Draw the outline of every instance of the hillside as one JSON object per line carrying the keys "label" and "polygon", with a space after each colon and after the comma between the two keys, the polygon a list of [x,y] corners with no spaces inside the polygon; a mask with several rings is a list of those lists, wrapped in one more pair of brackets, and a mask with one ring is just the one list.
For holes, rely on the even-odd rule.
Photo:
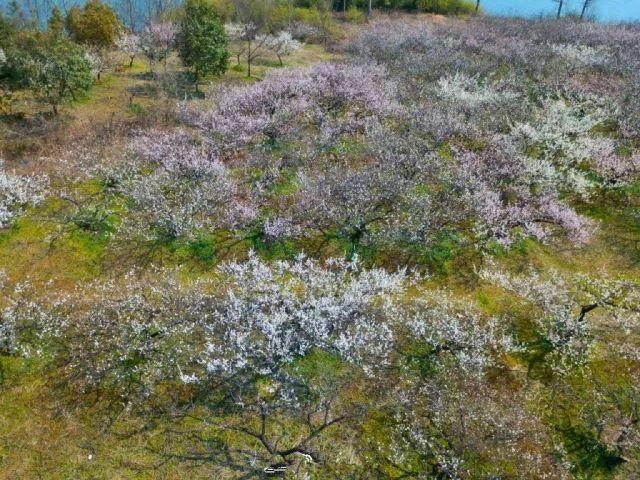
{"label": "hillside", "polygon": [[232,41],[227,73],[203,77],[197,92],[175,49],[151,71],[143,56],[115,52],[114,67],[102,73],[87,93],[62,103],[56,116],[24,89],[0,120],[0,380],[0,479],[194,478],[399,479],[633,479],[640,471],[640,27],[589,22],[396,14],[377,14],[364,23],[337,22],[330,43],[312,39],[281,58],[271,52],[257,56],[249,77],[242,40]]}

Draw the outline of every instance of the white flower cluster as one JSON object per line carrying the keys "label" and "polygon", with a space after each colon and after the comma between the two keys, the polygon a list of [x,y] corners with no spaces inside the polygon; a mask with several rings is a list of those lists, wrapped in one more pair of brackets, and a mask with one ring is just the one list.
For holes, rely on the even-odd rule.
{"label": "white flower cluster", "polygon": [[[536,308],[540,311],[532,315],[537,331],[551,347],[548,357],[551,361],[552,367],[557,373],[564,374],[574,371],[574,367],[584,365],[590,360],[597,338],[596,333],[602,328],[590,318],[597,313],[596,308],[609,312],[607,329],[616,328],[621,332],[623,341],[618,345],[608,344],[607,349],[614,350],[611,354],[621,354],[630,358],[638,357],[638,346],[624,340],[631,331],[637,331],[640,318],[640,285],[625,280],[609,279],[595,279],[582,275],[567,278],[554,270],[544,275],[530,270],[526,275],[520,276],[510,275],[490,267],[480,273],[482,279],[509,291]],[[636,334],[629,338],[637,338]]]}
{"label": "white flower cluster", "polygon": [[270,373],[315,347],[336,351],[344,358],[362,365],[380,366],[392,350],[394,311],[392,295],[403,291],[405,276],[402,272],[392,274],[380,269],[359,270],[357,260],[350,262],[332,260],[325,268],[315,261],[300,256],[294,263],[280,262],[268,265],[252,254],[247,262],[225,264],[221,270],[231,282],[227,297],[215,316],[216,320],[207,327],[206,351],[212,356],[209,368],[233,371],[250,366],[264,373]]}
{"label": "white flower cluster", "polygon": [[512,340],[500,330],[497,320],[492,318],[486,320],[476,311],[455,301],[453,297],[445,291],[426,291],[416,303],[417,311],[407,320],[411,333],[431,347],[432,354],[436,357],[443,354],[455,359],[457,366],[473,374],[482,375],[487,368],[494,364],[495,358],[491,357],[514,349]]}
{"label": "white flower cluster", "polygon": [[552,51],[558,55],[568,60],[582,65],[591,67],[606,66],[612,59],[611,55],[607,48],[603,46],[594,47],[586,45],[576,44],[554,44],[549,45]]}
{"label": "white flower cluster", "polygon": [[69,335],[68,361],[74,365],[74,375],[82,375],[86,384],[124,381],[134,367],[148,393],[159,382],[175,378],[187,383],[200,383],[244,374],[279,375],[293,361],[316,349],[330,352],[372,374],[393,360],[396,343],[402,338],[411,338],[429,346],[433,356],[446,364],[451,357],[462,370],[480,375],[493,364],[493,357],[511,349],[511,342],[498,328],[495,321],[459,306],[448,296],[422,290],[421,301],[409,307],[399,300],[408,288],[417,285],[405,271],[390,273],[382,269],[363,269],[357,260],[331,260],[323,264],[300,255],[294,262],[265,262],[252,253],[246,261],[222,264],[217,270],[216,279],[184,286],[171,271],[159,271],[159,281],[138,280],[134,274],[128,276],[124,285],[109,282],[81,287],[76,294],[56,299],[47,305],[15,303],[4,325],[16,348],[26,350],[15,334],[29,326],[39,331],[39,336],[48,338]]}
{"label": "white flower cluster", "polygon": [[4,227],[10,224],[17,215],[21,214],[25,207],[37,205],[43,201],[47,193],[49,184],[48,179],[44,176],[21,176],[7,172],[4,168],[4,162],[0,159],[0,228]]}
{"label": "white flower cluster", "polygon": [[566,188],[582,195],[587,195],[593,183],[586,175],[584,169],[579,168],[586,164],[591,165],[596,171],[608,174],[608,166],[615,162],[615,143],[613,139],[593,133],[594,128],[604,124],[609,119],[615,117],[616,111],[612,106],[602,99],[592,97],[571,101],[548,99],[536,113],[533,119],[527,122],[518,122],[514,124],[511,134],[512,138],[522,149],[535,157],[549,162],[554,165],[558,178],[562,177]]}
{"label": "white flower cluster", "polygon": [[289,55],[302,48],[303,44],[292,36],[290,32],[284,31],[280,31],[274,34],[268,33],[259,33],[258,27],[253,23],[226,23],[224,27],[229,38],[238,41],[248,41],[253,43],[245,45],[235,52],[235,56],[239,59],[242,55],[246,55],[251,61],[259,55],[261,51],[266,50],[270,51],[277,56],[282,65],[282,57]]}
{"label": "white flower cluster", "polygon": [[252,219],[256,215],[249,204],[236,198],[236,187],[227,170],[214,153],[205,148],[182,130],[168,135],[161,132],[150,132],[135,139],[132,146],[136,156],[128,167],[111,170],[106,174],[116,180],[116,188],[132,201],[132,218],[122,226],[124,230],[151,238],[175,238],[192,236],[197,229],[232,227]]}
{"label": "white flower cluster", "polygon": [[136,53],[140,50],[140,39],[136,34],[124,33],[116,39],[115,43],[117,48],[126,54],[130,54],[134,55]]}
{"label": "white flower cluster", "polygon": [[465,103],[473,105],[496,102],[515,101],[519,96],[517,93],[508,91],[502,92],[497,90],[490,85],[479,82],[478,78],[471,77],[462,73],[456,73],[453,75],[446,75],[440,78],[437,83],[439,89],[439,93],[443,98],[451,101]]}
{"label": "white flower cluster", "polygon": [[292,37],[291,33],[285,31],[281,31],[273,35],[258,36],[257,40],[260,42],[264,42],[265,47],[275,53],[279,57],[289,55],[302,48],[302,43]]}

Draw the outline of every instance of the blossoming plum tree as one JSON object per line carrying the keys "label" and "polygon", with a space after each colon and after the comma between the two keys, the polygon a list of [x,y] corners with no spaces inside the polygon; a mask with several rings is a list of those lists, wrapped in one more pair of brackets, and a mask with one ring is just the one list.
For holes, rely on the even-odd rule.
{"label": "blossoming plum tree", "polygon": [[[179,28],[175,23],[152,21],[144,27],[139,37],[137,37],[138,47],[149,60],[150,68],[153,72],[153,65],[157,61],[162,59],[165,73],[167,68],[167,61],[169,54],[175,43],[179,32]],[[136,52],[133,42],[137,39],[134,37],[124,36],[120,45],[126,48],[127,52],[130,56],[132,63],[133,59],[130,52]]]}
{"label": "blossoming plum tree", "polygon": [[4,162],[0,160],[0,228],[5,227],[11,223],[15,217],[21,214],[24,208],[37,205],[43,201],[48,191],[48,179],[43,176],[19,176],[6,171],[4,166]]}

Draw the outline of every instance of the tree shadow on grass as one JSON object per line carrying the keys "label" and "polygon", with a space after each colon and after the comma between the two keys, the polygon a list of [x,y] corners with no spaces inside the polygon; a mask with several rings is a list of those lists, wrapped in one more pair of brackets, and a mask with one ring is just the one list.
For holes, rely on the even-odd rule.
{"label": "tree shadow on grass", "polygon": [[202,92],[196,91],[193,76],[187,72],[169,72],[165,73],[157,73],[148,78],[148,82],[143,84],[139,84],[129,88],[128,91],[132,96],[138,96],[155,98],[161,95],[170,98],[180,100],[187,100],[195,98],[201,98],[205,95]]}

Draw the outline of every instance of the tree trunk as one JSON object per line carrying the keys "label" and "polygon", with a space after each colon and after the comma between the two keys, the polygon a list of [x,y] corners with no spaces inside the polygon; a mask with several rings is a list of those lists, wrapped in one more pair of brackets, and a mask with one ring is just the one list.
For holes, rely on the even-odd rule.
{"label": "tree trunk", "polygon": [[583,21],[588,7],[590,3],[590,0],[584,0],[583,6],[581,11],[580,20]]}
{"label": "tree trunk", "polygon": [[132,68],[133,66],[134,58],[135,58],[134,56],[130,56],[130,59],[129,68]]}
{"label": "tree trunk", "polygon": [[372,0],[369,0],[368,11],[369,14],[373,13],[372,12]]}
{"label": "tree trunk", "polygon": [[58,116],[58,111],[57,104],[53,103],[52,106],[54,116]]}
{"label": "tree trunk", "polygon": [[479,8],[480,6],[481,0],[477,0],[476,2],[475,11],[477,13],[479,12]]}
{"label": "tree trunk", "polygon": [[248,72],[248,77],[251,77],[251,63],[252,59],[251,46],[251,40],[248,40],[247,60]]}
{"label": "tree trunk", "polygon": [[557,19],[560,19],[563,6],[563,4],[564,0],[560,0],[558,1],[559,5],[557,13]]}

